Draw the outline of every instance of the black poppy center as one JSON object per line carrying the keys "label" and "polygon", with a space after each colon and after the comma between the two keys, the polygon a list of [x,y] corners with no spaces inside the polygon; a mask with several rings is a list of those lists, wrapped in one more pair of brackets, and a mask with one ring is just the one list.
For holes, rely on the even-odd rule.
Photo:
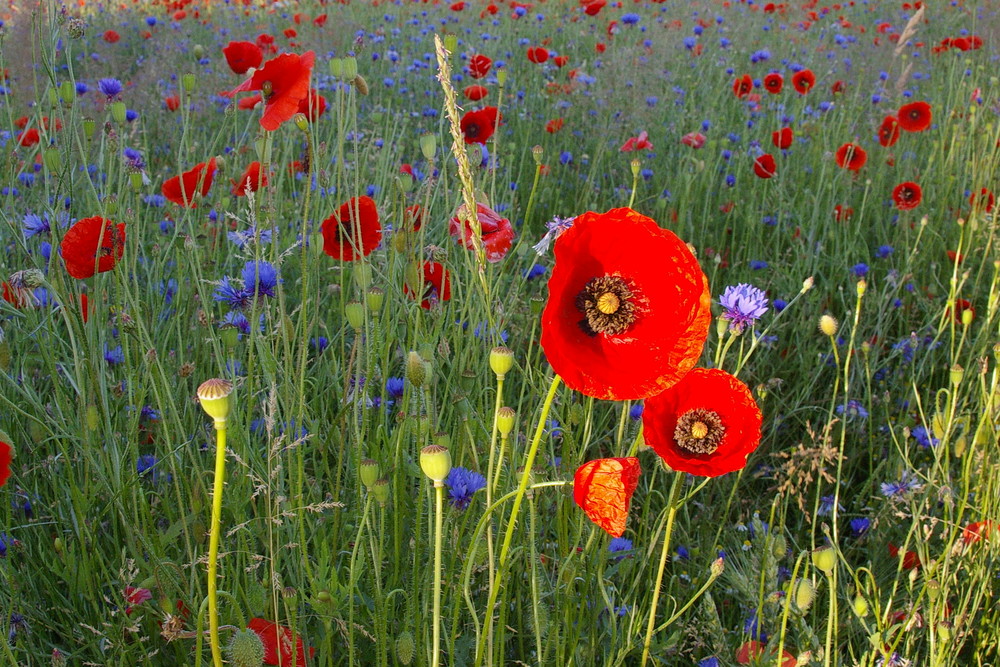
{"label": "black poppy center", "polygon": [[637,319],[637,307],[635,303],[635,294],[624,279],[616,276],[602,276],[590,280],[576,297],[576,306],[585,315],[579,324],[588,335],[594,336],[600,333],[608,335],[617,335],[625,332]]}
{"label": "black poppy center", "polygon": [[706,409],[696,408],[686,412],[679,418],[674,431],[674,439],[680,447],[694,454],[711,454],[715,452],[724,437],[726,430],[718,413]]}
{"label": "black poppy center", "polygon": [[476,123],[467,123],[465,130],[465,135],[470,138],[476,138],[480,133],[480,126]]}

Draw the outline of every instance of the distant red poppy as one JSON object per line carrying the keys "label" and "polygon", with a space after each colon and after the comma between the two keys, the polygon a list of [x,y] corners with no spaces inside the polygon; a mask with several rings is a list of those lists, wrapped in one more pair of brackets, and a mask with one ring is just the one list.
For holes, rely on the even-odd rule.
{"label": "distant red poppy", "polygon": [[707,337],[711,314],[707,280],[695,256],[673,232],[659,227],[653,220],[625,207],[603,213],[587,212],[577,217],[571,226],[554,241],[555,264],[548,283],[549,297],[542,315],[541,345],[551,366],[569,388],[595,398],[607,400],[629,400],[649,397],[678,382],[697,362]]}
{"label": "distant red poppy", "polygon": [[[736,664],[749,664],[758,660],[763,656],[765,649],[765,644],[756,640],[747,640],[738,650],[735,658]],[[785,649],[782,654],[781,667],[795,667],[798,659]],[[771,664],[776,656],[776,647],[772,651],[772,656],[766,660],[766,664]]]}
{"label": "distant red poppy", "polygon": [[[301,635],[296,635],[288,628],[271,621],[261,618],[252,618],[248,624],[247,628],[259,636],[264,646],[264,665],[280,665],[284,667],[305,667],[306,661],[304,646]],[[309,655],[310,659],[315,653],[315,648],[309,648]],[[293,645],[295,650],[293,655]]]}
{"label": "distant red poppy", "polygon": [[[919,568],[921,564],[919,556],[916,552],[907,550],[904,554],[902,562],[903,569],[908,570]],[[888,546],[889,555],[894,559],[898,559],[899,557],[900,549],[896,545],[889,541]]]}
{"label": "distant red poppy", "polygon": [[772,141],[775,146],[780,149],[783,150],[790,148],[793,142],[794,135],[793,130],[789,127],[785,127],[780,130],[772,133]]}
{"label": "distant red poppy", "polygon": [[546,132],[553,134],[559,131],[563,127],[564,123],[564,118],[556,118],[548,121],[545,126]]}
{"label": "distant red poppy", "polygon": [[898,141],[900,134],[900,129],[899,122],[896,116],[886,116],[883,120],[878,131],[879,143],[884,147],[891,147]]}
{"label": "distant red poppy", "polygon": [[318,27],[322,27],[326,24],[328,17],[326,13],[323,13],[313,19],[313,24]]}
{"label": "distant red poppy", "polygon": [[776,173],[776,164],[774,158],[771,154],[763,154],[755,159],[753,165],[754,172],[759,178],[766,179],[773,177]]}
{"label": "distant red poppy", "polygon": [[[954,301],[954,308],[948,304],[945,309],[945,315],[953,320],[958,324],[962,323],[964,313],[969,310],[971,319],[975,319],[975,310],[971,302],[967,299],[959,298]],[[961,258],[957,256],[952,257],[955,251],[948,251],[953,263],[960,263]]]}
{"label": "distant red poppy", "polygon": [[39,143],[40,139],[38,128],[30,128],[21,132],[17,136],[17,143],[23,147],[29,147]]}
{"label": "distant red poppy", "polygon": [[[509,220],[501,217],[498,213],[481,203],[477,203],[477,217],[481,231],[480,237],[487,261],[491,263],[496,263],[502,260],[510,249],[512,241],[516,234]],[[475,239],[466,207],[463,203],[458,209],[449,224],[449,233],[458,244],[470,250],[475,249]]]}
{"label": "distant red poppy", "polygon": [[293,28],[286,28],[283,32],[284,36],[289,39],[293,39],[293,38],[297,37],[297,31]]}
{"label": "distant red poppy", "polygon": [[[986,520],[969,524],[963,529],[962,538],[964,544],[969,545],[980,541],[985,538],[989,538],[990,533],[998,534],[998,527],[996,523],[990,520]],[[2,460],[0,460],[0,473],[2,473]],[[0,476],[0,486],[2,486],[2,476]],[[2,452],[0,452],[0,459],[2,459]]]}
{"label": "distant red poppy", "polygon": [[173,112],[177,110],[180,106],[180,99],[178,95],[166,96],[163,101],[165,108],[169,111]]}
{"label": "distant red poppy", "polygon": [[489,91],[485,86],[479,85],[470,85],[463,90],[463,94],[469,101],[479,101],[488,95]]}
{"label": "distant red poppy", "polygon": [[561,68],[568,64],[568,60],[569,60],[568,56],[562,55],[553,57],[553,62],[557,67]]}
{"label": "distant red poppy", "polygon": [[528,48],[526,54],[529,61],[536,64],[540,64],[546,62],[549,57],[549,53],[547,49],[540,47],[531,47],[533,48]]}
{"label": "distant red poppy", "polygon": [[[440,262],[426,261],[416,268],[422,275],[422,281],[424,286],[421,304],[422,309],[430,309],[434,304],[450,300],[450,274]],[[404,293],[412,298],[416,298],[416,284],[412,289],[408,282],[404,284]],[[415,281],[420,276],[414,276]]]}
{"label": "distant red poppy", "polygon": [[781,74],[777,73],[770,73],[764,77],[763,82],[764,87],[770,94],[778,94],[782,91],[783,85],[783,78]]}
{"label": "distant red poppy", "polygon": [[120,39],[120,35],[116,31],[112,30],[108,30],[104,32],[102,37],[105,42],[110,43],[117,43]]}
{"label": "distant red poppy", "polygon": [[0,440],[0,487],[5,486],[10,474],[10,466],[12,462],[12,447],[7,443]]}
{"label": "distant red poppy", "polygon": [[852,207],[841,205],[843,204],[839,204],[834,207],[834,217],[836,221],[840,222],[849,220],[853,215],[854,211]]}
{"label": "distant red poppy", "polygon": [[995,196],[990,190],[984,187],[980,191],[978,194],[974,193],[971,195],[969,201],[971,206],[980,208],[984,213],[992,213],[995,203]]}
{"label": "distant red poppy", "polygon": [[263,53],[261,49],[257,44],[246,41],[231,41],[222,50],[228,65],[233,72],[240,75],[244,74],[251,68],[256,68],[260,66],[263,60]]}
{"label": "distant red poppy", "polygon": [[733,93],[739,98],[747,97],[753,89],[753,81],[749,74],[745,74],[741,77],[736,78],[733,84]]}
{"label": "distant red poppy", "polygon": [[898,111],[897,115],[901,129],[908,132],[921,132],[926,130],[930,127],[932,120],[932,115],[931,106],[926,102],[922,101],[918,101],[901,106]]}
{"label": "distant red poppy", "polygon": [[266,172],[262,172],[260,162],[254,160],[246,169],[238,181],[232,181],[233,187],[231,191],[234,196],[244,196],[249,192],[256,192],[259,188],[267,186],[268,182],[268,176]]}
{"label": "distant red poppy", "polygon": [[637,486],[641,470],[639,459],[634,457],[627,458],[608,458],[589,461],[578,468],[575,474],[573,488],[575,502],[586,514],[588,518],[613,537],[620,537],[625,531],[631,498]]}
{"label": "distant red poppy", "polygon": [[842,168],[857,172],[864,166],[867,160],[867,154],[865,150],[856,144],[850,143],[845,143],[836,151],[835,156],[836,164]]}
{"label": "distant red poppy", "polygon": [[794,73],[792,77],[792,84],[796,91],[801,94],[807,94],[815,84],[816,78],[812,71],[808,69],[804,69]]}
{"label": "distant red poppy", "polygon": [[285,53],[268,61],[248,79],[230,92],[230,96],[240,92],[260,91],[265,103],[265,110],[259,122],[265,130],[273,131],[298,112],[300,102],[308,95],[310,88],[309,84],[315,56],[314,52],[309,51],[302,55]]}
{"label": "distant red poppy", "polygon": [[897,209],[902,210],[910,210],[917,207],[920,203],[922,198],[922,190],[919,184],[912,182],[904,182],[896,185],[892,192],[892,198]]}
{"label": "distant red poppy", "polygon": [[648,135],[646,131],[641,131],[639,135],[635,137],[631,137],[618,149],[622,152],[629,152],[639,150],[653,150],[653,145],[648,139]]}
{"label": "distant red poppy", "polygon": [[338,212],[325,219],[320,230],[324,240],[324,252],[333,258],[345,261],[353,261],[363,256],[368,256],[381,242],[382,230],[375,202],[369,196],[353,197],[341,206]]}
{"label": "distant red poppy", "polygon": [[461,11],[465,9],[466,5],[464,1],[454,3],[449,7],[453,11]]}
{"label": "distant red poppy", "polygon": [[407,231],[419,231],[423,224],[425,216],[425,211],[418,203],[405,208],[405,220],[406,224],[404,228]]}
{"label": "distant red poppy", "polygon": [[190,208],[197,207],[196,194],[200,192],[201,196],[206,197],[211,187],[216,169],[216,160],[213,156],[207,163],[200,163],[180,176],[175,176],[165,182],[162,186],[161,191],[164,197],[178,205]]}
{"label": "distant red poppy", "polygon": [[600,54],[603,54],[606,50],[606,44],[602,42],[598,42],[595,46],[595,51]]}
{"label": "distant red poppy", "polygon": [[466,112],[459,123],[464,136],[464,143],[469,144],[476,143],[484,145],[493,134],[496,128],[498,121],[502,119],[502,115],[498,113],[497,107],[487,106],[482,109]]}
{"label": "distant red poppy", "polygon": [[697,150],[703,147],[707,138],[701,132],[691,132],[681,136],[680,143],[681,143]]}
{"label": "distant red poppy", "polygon": [[841,80],[836,80],[831,86],[831,94],[841,94],[845,92],[846,88],[845,83]]}
{"label": "distant red poppy", "polygon": [[313,122],[327,110],[327,101],[314,87],[299,103],[297,112],[304,114],[309,121]]}
{"label": "distant red poppy", "polygon": [[492,66],[493,62],[490,58],[482,54],[477,54],[470,58],[468,66],[470,76],[475,79],[479,79],[485,77],[489,72]]}
{"label": "distant red poppy", "polygon": [[91,277],[96,273],[102,273],[112,270],[119,259],[123,256],[125,241],[125,224],[113,222],[98,216],[78,220],[66,233],[62,241],[60,252],[69,274],[74,278],[83,279]]}

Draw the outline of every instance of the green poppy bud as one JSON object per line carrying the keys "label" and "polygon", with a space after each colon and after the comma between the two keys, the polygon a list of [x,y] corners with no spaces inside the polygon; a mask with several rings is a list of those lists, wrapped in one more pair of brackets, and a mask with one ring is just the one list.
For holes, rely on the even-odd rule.
{"label": "green poppy bud", "polygon": [[370,490],[374,484],[378,481],[380,471],[378,462],[369,458],[364,458],[360,463],[360,477],[364,486]]}
{"label": "green poppy bud", "polygon": [[829,546],[824,546],[816,549],[811,552],[811,557],[813,564],[825,574],[830,577],[837,562],[837,554],[833,547]]}
{"label": "green poppy bud", "polygon": [[355,331],[359,331],[363,328],[365,312],[363,304],[357,301],[349,301],[345,307],[345,314],[349,324]]}
{"label": "green poppy bud", "polygon": [[236,632],[231,639],[227,649],[228,663],[234,667],[262,667],[265,655],[265,651],[263,643],[259,635],[247,628]]}

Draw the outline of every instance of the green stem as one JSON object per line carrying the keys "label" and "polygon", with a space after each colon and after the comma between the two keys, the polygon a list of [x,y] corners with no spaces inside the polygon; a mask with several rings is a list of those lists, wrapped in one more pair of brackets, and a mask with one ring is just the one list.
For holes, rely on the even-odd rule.
{"label": "green stem", "polygon": [[441,568],[442,554],[443,514],[444,482],[435,482],[435,533],[433,618],[433,642],[432,667],[440,667],[440,639],[441,617]]}
{"label": "green stem", "polygon": [[655,629],[655,616],[666,562],[669,551],[672,532],[678,505],[677,501],[684,473],[676,472],[670,491],[667,520],[664,537],[650,609],[640,666],[644,667],[649,657],[650,646]]}
{"label": "green stem", "polygon": [[216,422],[216,459],[212,505],[210,540],[208,562],[208,591],[210,642],[214,667],[223,667],[221,648],[218,635],[219,627],[217,589],[217,564],[220,536],[220,530],[225,469],[226,430],[225,422]]}

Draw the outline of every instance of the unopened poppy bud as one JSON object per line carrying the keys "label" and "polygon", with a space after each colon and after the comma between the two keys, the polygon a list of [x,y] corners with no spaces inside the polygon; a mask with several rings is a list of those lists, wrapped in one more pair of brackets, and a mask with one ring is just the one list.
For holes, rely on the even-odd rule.
{"label": "unopened poppy bud", "polygon": [[427,365],[423,358],[415,351],[410,351],[407,358],[406,369],[406,377],[414,387],[419,388],[423,386],[427,379],[428,374],[427,369]]}
{"label": "unopened poppy bud", "polygon": [[449,34],[444,35],[443,41],[445,49],[450,53],[456,53],[458,46],[458,39],[457,35],[449,33]]}
{"label": "unopened poppy bud", "polygon": [[224,346],[228,349],[233,349],[238,344],[240,332],[238,326],[231,324],[225,324],[219,328],[220,338]]}
{"label": "unopened poppy bud", "polygon": [[355,331],[360,331],[364,325],[364,318],[365,312],[363,304],[357,301],[351,301],[346,304],[345,309],[345,314],[349,324]]}
{"label": "unopened poppy bud", "polygon": [[196,88],[197,79],[193,73],[186,73],[181,77],[182,88],[185,92],[189,93],[193,92]]}
{"label": "unopened poppy bud", "polygon": [[509,436],[515,424],[516,413],[513,408],[504,406],[497,411],[496,422],[497,420],[497,427],[502,436],[505,437]]}
{"label": "unopened poppy bud", "polygon": [[814,279],[811,275],[803,281],[802,287],[799,293],[805,293],[809,291],[814,285]]}
{"label": "unopened poppy bud", "polygon": [[355,88],[360,95],[365,96],[369,95],[369,87],[366,81],[362,75],[358,74],[359,75],[355,76],[352,82]]}
{"label": "unopened poppy bud", "polygon": [[58,556],[62,556],[65,548],[64,542],[61,537],[56,537],[53,542],[53,548],[55,552]]}
{"label": "unopened poppy bud", "polygon": [[367,292],[365,296],[366,305],[372,313],[377,313],[381,311],[384,300],[384,291],[380,288],[376,287],[372,287]]}
{"label": "unopened poppy bud", "polygon": [[399,173],[396,178],[399,188],[402,192],[407,193],[412,190],[414,183],[413,177],[407,173]]}
{"label": "unopened poppy bud", "polygon": [[964,376],[964,368],[958,364],[951,365],[949,372],[949,378],[952,385],[956,387],[961,384]]}
{"label": "unopened poppy bud", "polygon": [[60,85],[59,94],[61,99],[64,104],[68,106],[72,105],[76,98],[76,93],[74,85],[71,81],[65,81]]}
{"label": "unopened poppy bud", "polygon": [[134,192],[139,192],[143,185],[142,171],[130,171],[129,176],[129,180]]}
{"label": "unopened poppy bud", "polygon": [[967,308],[962,311],[961,315],[961,319],[962,325],[967,327],[973,322],[975,314],[971,308]]}
{"label": "unopened poppy bud", "polygon": [[952,624],[948,621],[939,621],[936,627],[939,638],[946,642],[950,640],[952,636]]}
{"label": "unopened poppy bud", "polygon": [[372,279],[372,268],[370,264],[366,263],[356,263],[352,269],[352,277],[356,285],[362,290],[368,289]]}
{"label": "unopened poppy bud", "polygon": [[47,97],[48,103],[50,107],[56,107],[59,101],[58,92],[53,88],[47,88]]}
{"label": "unopened poppy bud", "polygon": [[356,58],[352,56],[343,57],[343,77],[348,80],[353,80],[358,74],[358,64]]}
{"label": "unopened poppy bud", "polygon": [[328,64],[329,71],[332,76],[339,78],[343,77],[343,60],[340,58],[332,58]]}
{"label": "unopened poppy bud", "polygon": [[711,563],[710,568],[710,573],[712,578],[716,578],[721,576],[725,569],[725,563],[724,559],[720,557],[716,559]]}
{"label": "unopened poppy bud", "polygon": [[544,151],[541,145],[536,145],[531,149],[532,155],[536,165],[542,165],[542,158]]}
{"label": "unopened poppy bud", "polygon": [[819,321],[819,328],[820,332],[829,337],[832,337],[836,335],[839,326],[836,319],[829,315],[822,315]]}
{"label": "unopened poppy bud", "polygon": [[419,141],[419,146],[424,159],[429,161],[434,159],[436,148],[436,135],[428,132],[421,134]]}
{"label": "unopened poppy bud", "polygon": [[499,86],[503,87],[505,85],[507,78],[507,72],[506,68],[500,68],[496,70],[496,75],[497,81]]}
{"label": "unopened poppy bud", "polygon": [[725,333],[729,325],[729,320],[724,318],[720,316],[716,320],[716,331],[717,335],[721,338]]}
{"label": "unopened poppy bud", "polygon": [[67,659],[65,654],[61,652],[58,648],[53,648],[51,655],[51,667],[65,667],[67,664]]}
{"label": "unopened poppy bud", "polygon": [[333,602],[333,597],[331,593],[327,590],[323,589],[316,594],[316,599],[320,602],[324,604],[329,604]]}
{"label": "unopened poppy bud", "polygon": [[508,372],[512,369],[514,360],[513,357],[513,351],[506,347],[502,346],[497,346],[492,349],[489,356],[489,363],[492,370],[497,376],[498,380],[502,380]]}
{"label": "unopened poppy bud", "polygon": [[261,637],[251,629],[245,629],[236,632],[232,637],[227,649],[228,663],[234,667],[262,667],[265,656],[265,649]]}
{"label": "unopened poppy bud", "polygon": [[836,565],[837,559],[836,551],[830,546],[824,546],[816,549],[811,552],[811,558],[814,565],[829,577],[832,573]]}
{"label": "unopened poppy bud", "polygon": [[233,390],[233,382],[218,378],[213,378],[204,382],[198,387],[197,394],[200,403],[205,412],[214,419],[216,429],[224,429],[230,409],[229,397]]}
{"label": "unopened poppy bud", "polygon": [[116,101],[111,103],[111,108],[112,118],[118,123],[123,125],[126,121],[126,107],[124,102]]}
{"label": "unopened poppy bud", "polygon": [[866,280],[862,279],[858,281],[856,288],[858,297],[862,297],[866,292],[867,284]]}
{"label": "unopened poppy bud", "polygon": [[815,587],[810,579],[800,579],[796,584],[794,593],[794,597],[797,607],[803,612],[807,611],[812,604],[815,598]]}
{"label": "unopened poppy bud", "polygon": [[397,638],[395,644],[396,655],[397,659],[402,665],[407,666],[411,663],[415,655],[415,643],[414,638],[411,632],[404,630]]}
{"label": "unopened poppy bud", "polygon": [[299,130],[303,132],[307,132],[309,128],[309,124],[308,119],[305,114],[300,112],[293,115],[292,119],[294,123]]}
{"label": "unopened poppy bud", "polygon": [[379,477],[379,463],[373,459],[366,458],[361,460],[359,468],[361,481],[366,488],[371,489]]}
{"label": "unopened poppy bud", "polygon": [[451,469],[451,458],[448,448],[438,445],[429,445],[421,449],[419,458],[420,466],[425,475],[433,481],[436,486],[443,484]]}
{"label": "unopened poppy bud", "polygon": [[859,617],[863,618],[868,615],[869,607],[867,601],[861,595],[857,595],[854,599],[852,603],[853,610]]}

